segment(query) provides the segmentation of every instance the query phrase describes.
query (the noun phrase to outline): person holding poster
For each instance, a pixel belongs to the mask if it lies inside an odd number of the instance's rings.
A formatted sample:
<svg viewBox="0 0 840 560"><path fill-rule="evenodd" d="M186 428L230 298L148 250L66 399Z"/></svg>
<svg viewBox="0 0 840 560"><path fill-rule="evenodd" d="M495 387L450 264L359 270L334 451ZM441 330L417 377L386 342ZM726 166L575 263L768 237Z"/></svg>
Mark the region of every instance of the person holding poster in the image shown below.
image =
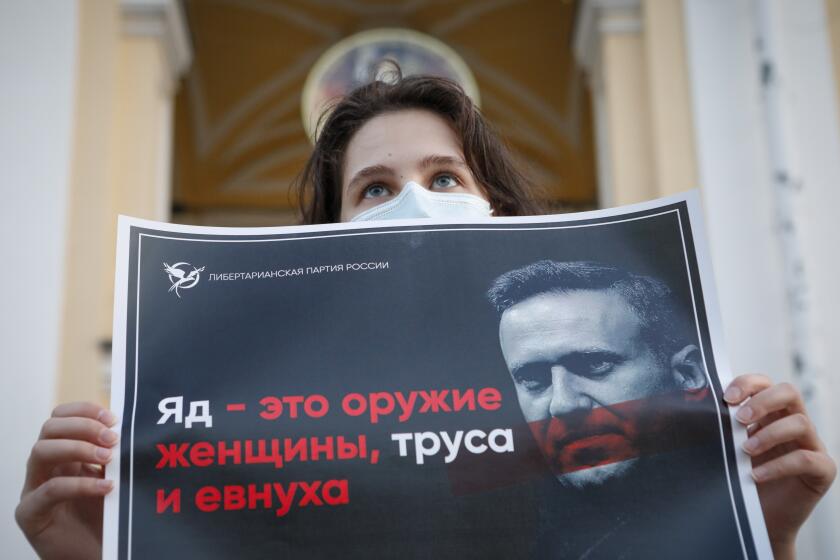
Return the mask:
<svg viewBox="0 0 840 560"><path fill-rule="evenodd" d="M470 218L482 216L519 216L535 214L541 210L527 190L526 181L476 108L458 86L440 78L410 77L392 83L372 82L349 93L327 117L300 182L303 222L310 224L402 218ZM118 421L113 414L93 404L76 403L57 406L34 445L16 519L37 552L43 558L95 558L101 554L102 498L112 487L102 479L101 465L109 463L117 436L109 429ZM744 449L753 457L753 470L774 554L779 558L793 558L796 533L835 477L836 465L826 453L805 410L798 390L787 384L774 384L761 374L737 377L723 395L729 406L741 405L735 418L751 428ZM674 382L690 391L703 389L690 349L678 357ZM557 473L564 480L587 483L588 474ZM591 471L597 477L620 473L620 466ZM528 398L519 398L524 411L532 409ZM511 355L519 350L503 341ZM590 368L607 367L595 362Z"/></svg>

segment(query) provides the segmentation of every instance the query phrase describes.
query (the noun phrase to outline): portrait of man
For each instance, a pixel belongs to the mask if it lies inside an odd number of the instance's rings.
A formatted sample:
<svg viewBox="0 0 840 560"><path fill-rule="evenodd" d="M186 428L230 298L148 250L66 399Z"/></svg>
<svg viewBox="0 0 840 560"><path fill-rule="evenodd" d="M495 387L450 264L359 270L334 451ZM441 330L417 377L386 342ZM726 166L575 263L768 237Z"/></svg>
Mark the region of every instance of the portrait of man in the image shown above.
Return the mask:
<svg viewBox="0 0 840 560"><path fill-rule="evenodd" d="M504 273L494 281L487 295L499 316L499 344L524 417L554 479L543 491L543 543L548 547L534 555L548 557L634 557L665 552L687 556L741 553L734 530L724 522L733 520L721 464L720 444L716 439L717 422L691 310L679 305L670 288L663 281L606 264L586 261L561 262L544 260ZM697 499L697 487L704 488L703 510L688 502ZM717 533L713 540L706 539L697 529L705 525Z"/></svg>

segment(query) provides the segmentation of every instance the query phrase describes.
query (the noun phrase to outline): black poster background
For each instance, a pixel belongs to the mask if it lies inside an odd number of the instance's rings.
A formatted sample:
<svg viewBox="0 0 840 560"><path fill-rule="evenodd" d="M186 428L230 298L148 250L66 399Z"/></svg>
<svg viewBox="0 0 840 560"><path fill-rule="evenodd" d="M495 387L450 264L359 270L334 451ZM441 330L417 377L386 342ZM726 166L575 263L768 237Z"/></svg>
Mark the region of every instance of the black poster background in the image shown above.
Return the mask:
<svg viewBox="0 0 840 560"><path fill-rule="evenodd" d="M587 526L585 515L554 523L563 498L551 501L552 476L547 474L465 495L455 495L442 454L418 466L411 455L400 458L390 433L521 426L524 422L498 344L498 318L484 296L493 279L504 272L542 259L599 261L663 279L674 291L682 312L693 324L695 312L714 395L721 394L711 347L686 204L678 203L653 210L598 220L457 226L435 225L254 236L185 234L131 227L126 318L125 386L120 467L119 558L479 558L562 557L588 548L564 548L563 543L597 541L604 526ZM617 548L599 549L593 557L635 556L633 551L670 551L703 542L711 548L681 549L682 557L756 557L738 481L726 408L708 420L724 435L729 484L719 441L709 449L704 482L693 495L662 507L680 511L680 527L672 530L661 523L633 528L629 543L614 538ZM376 466L364 461L291 462L280 469L264 464L157 469L157 443L336 436L365 434L382 455ZM200 512L192 500L200 487L333 479L349 479L349 505L295 507L283 518L270 509ZM340 411L340 399L348 393L489 387L502 390L501 410L416 415L402 424L393 415L372 426L366 415L351 419ZM262 420L258 415L260 397L317 394L328 396L332 411L323 418ZM157 424L159 400L180 395L187 401L210 400L214 427ZM387 262L389 268L250 280L210 281L210 274L302 268L357 262ZM174 296L162 263L185 262L204 267L199 284ZM156 489L182 488L182 512L155 513ZM516 457L533 458L533 442L518 437ZM495 458L488 452L470 467L493 469ZM650 493L666 495L671 491L652 476ZM247 412L225 412L225 403L247 402Z"/></svg>

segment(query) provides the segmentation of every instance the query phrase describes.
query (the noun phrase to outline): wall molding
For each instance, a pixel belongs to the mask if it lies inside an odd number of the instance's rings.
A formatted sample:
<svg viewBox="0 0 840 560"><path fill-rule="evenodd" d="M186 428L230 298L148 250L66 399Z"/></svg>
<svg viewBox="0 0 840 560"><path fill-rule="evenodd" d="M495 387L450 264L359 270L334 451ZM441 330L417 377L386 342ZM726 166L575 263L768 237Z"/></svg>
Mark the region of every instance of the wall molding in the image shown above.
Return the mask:
<svg viewBox="0 0 840 560"><path fill-rule="evenodd" d="M185 16L180 3L175 0L121 0L120 9L122 33L126 36L143 37L154 37L161 40L167 66L173 83L188 69L192 62L193 53L188 29Z"/></svg>

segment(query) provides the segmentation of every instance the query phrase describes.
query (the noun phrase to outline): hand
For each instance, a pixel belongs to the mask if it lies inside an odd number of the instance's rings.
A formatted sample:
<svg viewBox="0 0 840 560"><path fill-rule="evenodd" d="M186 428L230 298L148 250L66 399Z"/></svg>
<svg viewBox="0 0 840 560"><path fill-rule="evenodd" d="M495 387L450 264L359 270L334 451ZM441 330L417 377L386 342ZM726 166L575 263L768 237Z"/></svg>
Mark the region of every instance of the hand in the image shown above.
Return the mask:
<svg viewBox="0 0 840 560"><path fill-rule="evenodd" d="M60 405L53 412L52 417L45 422L28 460L26 477L20 500L15 512L16 521L41 559L89 559L102 557L102 536L103 497L112 489L112 482L103 479L104 466L111 459L111 448L118 440L117 434L109 428L117 422L115 416L98 405L80 402Z"/></svg>
<svg viewBox="0 0 840 560"><path fill-rule="evenodd" d="M777 560L795 557L795 541L798 531L822 496L826 493L835 477L837 469L835 463L827 454L805 409L801 395L795 387L787 383L774 384L765 375L743 375L736 378L725 391L723 400L732 405L742 404L735 415L737 420L748 427L749 438L744 444L744 450L751 456L753 468L752 475L755 480L774 556Z"/></svg>

